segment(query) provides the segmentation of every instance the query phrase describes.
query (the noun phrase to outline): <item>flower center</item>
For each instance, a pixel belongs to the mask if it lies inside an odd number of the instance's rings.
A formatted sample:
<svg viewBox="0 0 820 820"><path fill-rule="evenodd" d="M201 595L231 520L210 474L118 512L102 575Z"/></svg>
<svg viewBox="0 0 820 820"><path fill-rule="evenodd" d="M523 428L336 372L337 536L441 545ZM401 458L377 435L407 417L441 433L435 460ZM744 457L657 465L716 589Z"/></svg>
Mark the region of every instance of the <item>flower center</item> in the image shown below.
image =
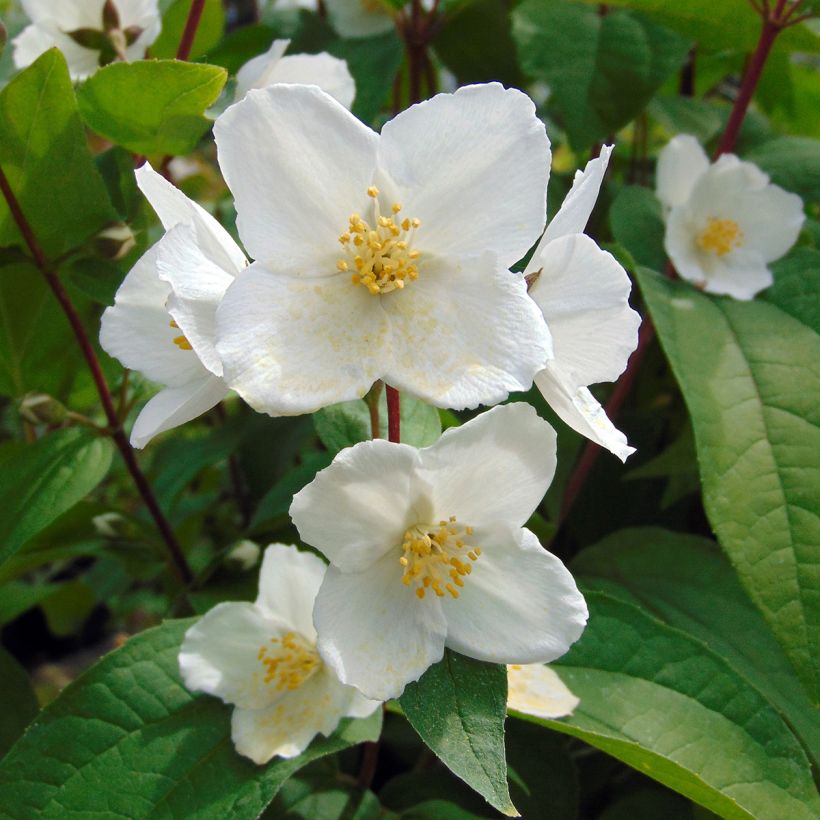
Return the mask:
<svg viewBox="0 0 820 820"><path fill-rule="evenodd" d="M297 689L317 671L321 663L317 651L295 632L288 632L281 639L273 637L270 641L271 647L262 644L258 652L258 659L265 669L264 682L275 686L277 691Z"/></svg>
<svg viewBox="0 0 820 820"><path fill-rule="evenodd" d="M743 245L743 232L736 221L729 219L721 219L714 217L710 217L706 228L699 237L697 241L702 250L714 253L719 256L724 256L733 249Z"/></svg>
<svg viewBox="0 0 820 820"><path fill-rule="evenodd" d="M448 521L440 521L438 525L416 525L405 532L402 546L403 554L399 561L404 569L402 580L404 585L416 584L416 594L419 599L424 599L426 590L431 589L437 597L444 597L448 592L454 599L460 597L458 589L464 585L463 577L470 574L472 567L470 562L475 561L481 554L481 549L465 543L464 537L473 535L473 527L458 527L455 516L451 516ZM469 561L464 561L460 556L465 556Z"/></svg>
<svg viewBox="0 0 820 820"><path fill-rule="evenodd" d="M378 197L380 191L373 185L366 191L374 201L374 214L375 224L373 228L357 213L350 215L348 230L338 238L347 256L338 260L337 267L340 272L352 271L351 280L354 285L363 285L373 295L384 294L404 287L407 280L415 280L418 276L417 260L421 252L411 249L414 231L421 225L418 218L405 218L397 222L402 206L399 202L392 205L390 217L381 215Z"/></svg>
<svg viewBox="0 0 820 820"><path fill-rule="evenodd" d="M190 343L184 335L180 335L173 338L173 343L182 350L191 350L193 349ZM178 329L179 327L175 320L170 320L169 327Z"/></svg>

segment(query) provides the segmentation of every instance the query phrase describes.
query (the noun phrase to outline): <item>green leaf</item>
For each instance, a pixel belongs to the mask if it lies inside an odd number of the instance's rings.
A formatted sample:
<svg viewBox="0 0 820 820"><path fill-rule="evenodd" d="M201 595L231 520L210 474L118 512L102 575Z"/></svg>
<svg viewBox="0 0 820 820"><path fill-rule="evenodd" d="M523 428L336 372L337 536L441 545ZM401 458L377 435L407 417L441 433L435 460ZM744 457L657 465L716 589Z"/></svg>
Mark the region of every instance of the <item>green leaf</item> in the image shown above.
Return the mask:
<svg viewBox="0 0 820 820"><path fill-rule="evenodd" d="M724 117L716 106L705 101L686 97L664 97L654 98L649 105L649 113L672 134L690 134L695 136L700 143L706 143L720 131L724 123Z"/></svg>
<svg viewBox="0 0 820 820"><path fill-rule="evenodd" d="M549 84L552 92L549 102L561 114L561 122L574 149L581 149L614 133L637 116L668 77L681 66L689 50L689 42L673 32L631 12L613 12L601 17L597 9L555 0L525 0L513 11L513 34L522 68L528 74Z"/></svg>
<svg viewBox="0 0 820 820"><path fill-rule="evenodd" d="M572 568L585 585L640 606L671 626L702 642L723 659L753 688L757 689L782 715L803 740L808 753L820 749L820 716L793 673L781 648L741 587L731 567L714 542L701 537L672 532L658 528L639 528L619 531L581 552L572 563Z"/></svg>
<svg viewBox="0 0 820 820"><path fill-rule="evenodd" d="M769 175L773 183L796 193L809 202L816 202L820 197L820 141L806 137L783 136L766 141L745 154L744 159L754 163Z"/></svg>
<svg viewBox="0 0 820 820"><path fill-rule="evenodd" d="M28 676L25 671L7 651L0 647L0 759L20 736L39 710L39 706Z"/></svg>
<svg viewBox="0 0 820 820"><path fill-rule="evenodd" d="M131 151L143 154L184 154L192 150L212 124L202 113L218 98L227 78L227 72L220 67L169 60L114 63L101 69L78 88L77 95L80 111L87 124L99 134Z"/></svg>
<svg viewBox="0 0 820 820"><path fill-rule="evenodd" d="M98 437L83 429L58 430L30 445L17 447L12 454L3 460L0 472L0 563L12 555L33 536L92 491L106 475L111 463L113 446L109 440Z"/></svg>
<svg viewBox="0 0 820 820"><path fill-rule="evenodd" d="M47 257L55 257L79 245L117 216L108 199L105 187L88 150L65 60L59 51L51 48L11 81L0 93L0 165L38 242ZM0 195L0 246L25 245L4 199Z"/></svg>
<svg viewBox="0 0 820 820"><path fill-rule="evenodd" d="M425 743L449 769L479 793L495 808L508 816L515 816L517 812L509 796L504 745L504 723L506 712L507 680L505 667L473 660L446 649L443 660L430 667L419 680L408 685L399 700L403 713Z"/></svg>
<svg viewBox="0 0 820 820"><path fill-rule="evenodd" d="M660 202L649 189L639 186L624 186L618 193L611 207L609 216L613 235L616 241L628 250L637 263L655 269L662 270L666 261L666 254L664 248L664 235L665 229Z"/></svg>
<svg viewBox="0 0 820 820"><path fill-rule="evenodd" d="M342 449L371 438L370 409L364 400L355 400L326 407L314 414L313 418L316 431L323 444L334 454ZM436 409L407 394L402 394L400 401L400 427L401 441L416 447L426 447L435 442L441 434L441 421ZM380 437L387 438L387 419L386 392L382 391L379 402L380 424Z"/></svg>
<svg viewBox="0 0 820 820"><path fill-rule="evenodd" d="M363 721L344 721L330 738L318 738L302 755L259 766L236 754L230 739L230 708L216 698L188 693L178 678L177 657L182 636L193 620L169 622L131 638L124 647L108 655L69 686L41 714L0 764L0 804L14 815L53 818L96 815L110 818L157 817L205 817L256 818L291 774L317 758L379 736L382 711Z"/></svg>
<svg viewBox="0 0 820 820"><path fill-rule="evenodd" d="M586 595L590 610L589 624L580 641L552 667L581 702L571 717L556 721L536 721L584 740L727 819L764 820L810 820L820 808L809 764L798 742L776 711L721 658L704 644L664 624L631 604L594 592Z"/></svg>
<svg viewBox="0 0 820 820"><path fill-rule="evenodd" d="M153 58L168 59L175 57L179 46L193 0L174 0L162 18L162 29L159 36L150 47L150 53ZM200 19L190 53L189 60L196 60L214 48L221 40L225 22L225 15L221 0L206 0Z"/></svg>
<svg viewBox="0 0 820 820"><path fill-rule="evenodd" d="M289 820L384 820L381 807L378 799L373 792L342 781L337 772L302 777L301 773L293 776L284 784L274 800L262 816L261 820L280 820L285 817Z"/></svg>
<svg viewBox="0 0 820 820"><path fill-rule="evenodd" d="M817 661L820 654L817 560L817 546L820 542L820 511L815 491L820 473L820 336L773 305L762 302L738 302L727 299L713 299L682 282L673 282L646 270L638 270L638 278L662 344L688 406L694 429L707 515L742 582L787 653L812 698L819 696Z"/></svg>
<svg viewBox="0 0 820 820"><path fill-rule="evenodd" d="M817 333L820 333L820 251L810 248L798 247L782 259L772 265L775 284L764 292L763 298L795 318Z"/></svg>
<svg viewBox="0 0 820 820"><path fill-rule="evenodd" d="M28 583L21 581L13 581L2 584L2 596L0 596L0 626L10 622L28 610L42 603L57 591L61 585L57 583Z"/></svg>

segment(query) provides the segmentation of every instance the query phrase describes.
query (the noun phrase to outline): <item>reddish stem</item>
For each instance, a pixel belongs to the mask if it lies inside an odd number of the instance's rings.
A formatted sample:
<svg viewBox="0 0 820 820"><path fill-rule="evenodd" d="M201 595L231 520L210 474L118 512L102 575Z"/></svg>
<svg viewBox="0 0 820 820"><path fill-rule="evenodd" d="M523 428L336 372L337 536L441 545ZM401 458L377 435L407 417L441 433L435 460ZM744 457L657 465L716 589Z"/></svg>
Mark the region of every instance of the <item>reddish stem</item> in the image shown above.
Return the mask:
<svg viewBox="0 0 820 820"><path fill-rule="evenodd" d="M205 4L205 0L192 0L190 9L176 55L176 59L183 61L188 60L194 41L203 11Z"/></svg>
<svg viewBox="0 0 820 820"><path fill-rule="evenodd" d="M386 394L388 421L388 441L396 443L400 443L400 394L398 390L386 384Z"/></svg>
<svg viewBox="0 0 820 820"><path fill-rule="evenodd" d="M193 579L193 574L169 524L164 516L150 487L136 460L134 452L123 430L109 389L96 354L79 316L70 298L42 249L12 189L1 166L0 169L0 189L16 224L38 267L58 301L70 325L92 375L109 427L111 437L119 450L145 504L152 516L168 548L173 563L183 582L190 583Z"/></svg>

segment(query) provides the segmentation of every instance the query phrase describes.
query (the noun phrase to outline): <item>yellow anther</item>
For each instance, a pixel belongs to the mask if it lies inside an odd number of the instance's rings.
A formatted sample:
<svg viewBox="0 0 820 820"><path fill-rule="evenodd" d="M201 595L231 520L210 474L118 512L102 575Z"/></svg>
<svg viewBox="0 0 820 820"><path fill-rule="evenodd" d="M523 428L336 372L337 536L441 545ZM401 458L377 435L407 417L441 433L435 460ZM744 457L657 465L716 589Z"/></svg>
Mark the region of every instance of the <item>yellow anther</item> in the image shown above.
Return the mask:
<svg viewBox="0 0 820 820"><path fill-rule="evenodd" d="M182 350L191 350L193 349L190 343L184 335L181 335L174 338L173 342L176 346Z"/></svg>
<svg viewBox="0 0 820 820"><path fill-rule="evenodd" d="M706 228L696 240L702 250L721 256L728 254L734 248L741 247L744 243L744 237L743 232L738 223L731 219L721 219L714 217L710 217Z"/></svg>
<svg viewBox="0 0 820 820"><path fill-rule="evenodd" d="M169 327L173 329L179 328L179 326L175 320L171 319L169 323Z"/></svg>
<svg viewBox="0 0 820 820"><path fill-rule="evenodd" d="M337 263L337 267L339 271L343 272L347 272L349 268L348 263L344 260L339 260Z"/></svg>
<svg viewBox="0 0 820 820"><path fill-rule="evenodd" d="M393 214L395 214L399 213L402 209L402 205L399 203L393 203L392 207L391 208Z"/></svg>
<svg viewBox="0 0 820 820"><path fill-rule="evenodd" d="M321 663L315 648L309 645L300 635L292 632L285 634L282 639L272 638L269 642L274 645L281 644L279 648L269 651L265 645L261 646L257 656L265 671L263 680L267 684L273 684L278 691L296 689L317 671Z"/></svg>
<svg viewBox="0 0 820 820"><path fill-rule="evenodd" d="M425 589L422 587L418 587L415 592L416 596L420 599L423 599L425 596Z"/></svg>
<svg viewBox="0 0 820 820"><path fill-rule="evenodd" d="M367 188L367 193L369 197L374 198L378 197L379 193L379 189L375 186L371 186Z"/></svg>

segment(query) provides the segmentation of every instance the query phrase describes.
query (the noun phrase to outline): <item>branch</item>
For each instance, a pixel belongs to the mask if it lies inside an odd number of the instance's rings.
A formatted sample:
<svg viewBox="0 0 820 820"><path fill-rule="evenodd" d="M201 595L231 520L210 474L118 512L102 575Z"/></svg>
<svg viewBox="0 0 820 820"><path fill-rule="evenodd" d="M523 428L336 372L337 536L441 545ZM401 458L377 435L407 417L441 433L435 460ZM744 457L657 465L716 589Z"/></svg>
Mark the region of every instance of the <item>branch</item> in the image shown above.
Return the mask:
<svg viewBox="0 0 820 820"><path fill-rule="evenodd" d="M399 391L389 385L385 385L386 389L387 408L388 418L388 438L390 442L400 443L400 396Z"/></svg>
<svg viewBox="0 0 820 820"><path fill-rule="evenodd" d="M194 41L204 8L205 0L192 0L191 6L189 12L177 52L176 59L183 61L188 60Z"/></svg>

